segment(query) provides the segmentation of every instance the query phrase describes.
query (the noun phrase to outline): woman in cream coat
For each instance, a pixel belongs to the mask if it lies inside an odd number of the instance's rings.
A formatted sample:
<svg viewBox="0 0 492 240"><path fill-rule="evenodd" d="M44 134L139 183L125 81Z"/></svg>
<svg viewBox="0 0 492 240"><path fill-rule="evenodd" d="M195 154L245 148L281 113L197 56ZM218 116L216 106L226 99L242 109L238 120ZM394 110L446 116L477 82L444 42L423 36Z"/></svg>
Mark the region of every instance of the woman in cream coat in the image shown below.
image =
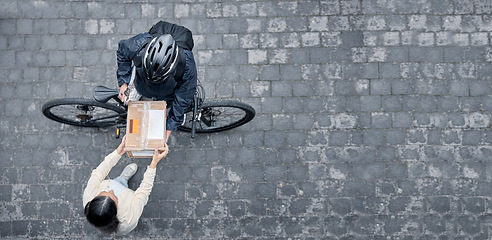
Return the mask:
<svg viewBox="0 0 492 240"><path fill-rule="evenodd" d="M166 156L169 151L166 143L164 151L160 152L156 149L154 153L152 161L145 171L143 179L139 187L134 191L128 188L128 180L137 172L137 165L133 163L125 167L120 176L112 180L104 180L113 166L115 166L125 152L125 147L126 137L124 137L118 148L107 156L104 160L92 173L83 194L84 213L88 221L99 230L104 233L122 235L131 232L137 225L139 219L147 202L152 189L156 172L157 163Z"/></svg>

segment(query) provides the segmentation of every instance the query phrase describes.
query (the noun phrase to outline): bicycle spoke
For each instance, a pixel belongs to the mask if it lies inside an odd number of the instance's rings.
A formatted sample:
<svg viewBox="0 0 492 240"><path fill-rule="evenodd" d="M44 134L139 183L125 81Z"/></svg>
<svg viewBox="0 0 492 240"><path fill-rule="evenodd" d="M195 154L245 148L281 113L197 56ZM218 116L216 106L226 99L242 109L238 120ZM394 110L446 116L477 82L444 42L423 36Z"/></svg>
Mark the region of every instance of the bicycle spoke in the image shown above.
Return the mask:
<svg viewBox="0 0 492 240"><path fill-rule="evenodd" d="M245 114L243 110L234 108L215 107L213 108L209 108L202 112L202 119L197 126L197 128L202 129L213 128L220 127L228 125L233 122L239 121L240 119L244 118ZM204 121L205 121L210 124L205 124Z"/></svg>
<svg viewBox="0 0 492 240"><path fill-rule="evenodd" d="M199 109L200 116L196 124L195 128L198 133L207 133L223 131L240 126L250 121L254 118L255 113L254 109L248 105L240 102L228 100L223 100L219 101L212 101L203 103ZM192 131L192 126L191 122L187 121L178 129L185 131ZM193 115L193 112L188 112L184 115L186 119L191 119Z"/></svg>
<svg viewBox="0 0 492 240"><path fill-rule="evenodd" d="M114 115L108 116L108 114L113 114L115 112L107 109L84 105L61 105L52 109L52 113L59 116L64 116L68 120L84 122L91 121L95 121L113 117L118 115Z"/></svg>
<svg viewBox="0 0 492 240"><path fill-rule="evenodd" d="M43 114L47 117L55 121L71 125L85 127L106 127L125 122L125 118L126 112L121 108L110 104L102 103L87 99L56 99L43 104Z"/></svg>

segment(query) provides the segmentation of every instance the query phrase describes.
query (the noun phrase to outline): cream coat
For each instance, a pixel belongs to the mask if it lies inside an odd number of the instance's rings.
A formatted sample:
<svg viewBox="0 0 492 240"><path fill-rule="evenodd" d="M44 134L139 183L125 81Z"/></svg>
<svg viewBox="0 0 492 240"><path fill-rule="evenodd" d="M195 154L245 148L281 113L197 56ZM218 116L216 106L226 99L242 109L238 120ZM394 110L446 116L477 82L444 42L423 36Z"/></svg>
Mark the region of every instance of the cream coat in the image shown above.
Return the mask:
<svg viewBox="0 0 492 240"><path fill-rule="evenodd" d="M117 213L117 217L120 222L116 235L123 235L132 231L137 225L144 208L148 201L149 196L153 187L153 183L156 174L156 170L148 167L147 168L140 186L134 191L128 188L124 190L118 198ZM103 191L109 191L109 185L110 181L105 179L111 169L117 164L121 157L116 151L111 152L104 160L92 173L83 194L83 205L85 208L85 205Z"/></svg>

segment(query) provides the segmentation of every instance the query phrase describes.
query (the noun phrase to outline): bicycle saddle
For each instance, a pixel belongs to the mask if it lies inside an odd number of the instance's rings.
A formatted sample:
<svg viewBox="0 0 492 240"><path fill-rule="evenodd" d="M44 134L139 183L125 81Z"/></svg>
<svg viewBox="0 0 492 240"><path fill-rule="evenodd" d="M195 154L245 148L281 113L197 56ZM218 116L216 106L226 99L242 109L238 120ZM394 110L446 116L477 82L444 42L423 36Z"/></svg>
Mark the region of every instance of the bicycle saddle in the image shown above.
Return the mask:
<svg viewBox="0 0 492 240"><path fill-rule="evenodd" d="M96 101L105 103L105 102L109 101L109 99L116 97L119 93L119 91L115 89L111 89L107 87L103 86L98 86L94 88L94 91L93 96Z"/></svg>

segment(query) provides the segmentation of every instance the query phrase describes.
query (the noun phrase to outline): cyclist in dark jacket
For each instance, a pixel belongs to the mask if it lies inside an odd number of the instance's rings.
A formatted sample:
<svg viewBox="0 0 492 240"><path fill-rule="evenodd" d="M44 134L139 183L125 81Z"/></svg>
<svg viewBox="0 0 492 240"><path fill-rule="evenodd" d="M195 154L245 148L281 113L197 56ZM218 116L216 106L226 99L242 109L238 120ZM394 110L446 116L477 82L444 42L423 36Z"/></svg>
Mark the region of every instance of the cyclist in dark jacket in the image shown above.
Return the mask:
<svg viewBox="0 0 492 240"><path fill-rule="evenodd" d="M119 42L117 53L117 60L118 64L117 73L117 78L120 89L120 99L125 100L125 93L131 80L133 66L136 70L134 85L139 94L143 96L142 100L162 100L167 101L169 110L166 126L166 143L169 138L171 132L177 130L182 123L184 118L184 110L189 107L191 103L196 90L197 82L197 70L192 51L193 41L189 30L181 26L162 21L152 27L148 32L139 34L131 38Z"/></svg>

